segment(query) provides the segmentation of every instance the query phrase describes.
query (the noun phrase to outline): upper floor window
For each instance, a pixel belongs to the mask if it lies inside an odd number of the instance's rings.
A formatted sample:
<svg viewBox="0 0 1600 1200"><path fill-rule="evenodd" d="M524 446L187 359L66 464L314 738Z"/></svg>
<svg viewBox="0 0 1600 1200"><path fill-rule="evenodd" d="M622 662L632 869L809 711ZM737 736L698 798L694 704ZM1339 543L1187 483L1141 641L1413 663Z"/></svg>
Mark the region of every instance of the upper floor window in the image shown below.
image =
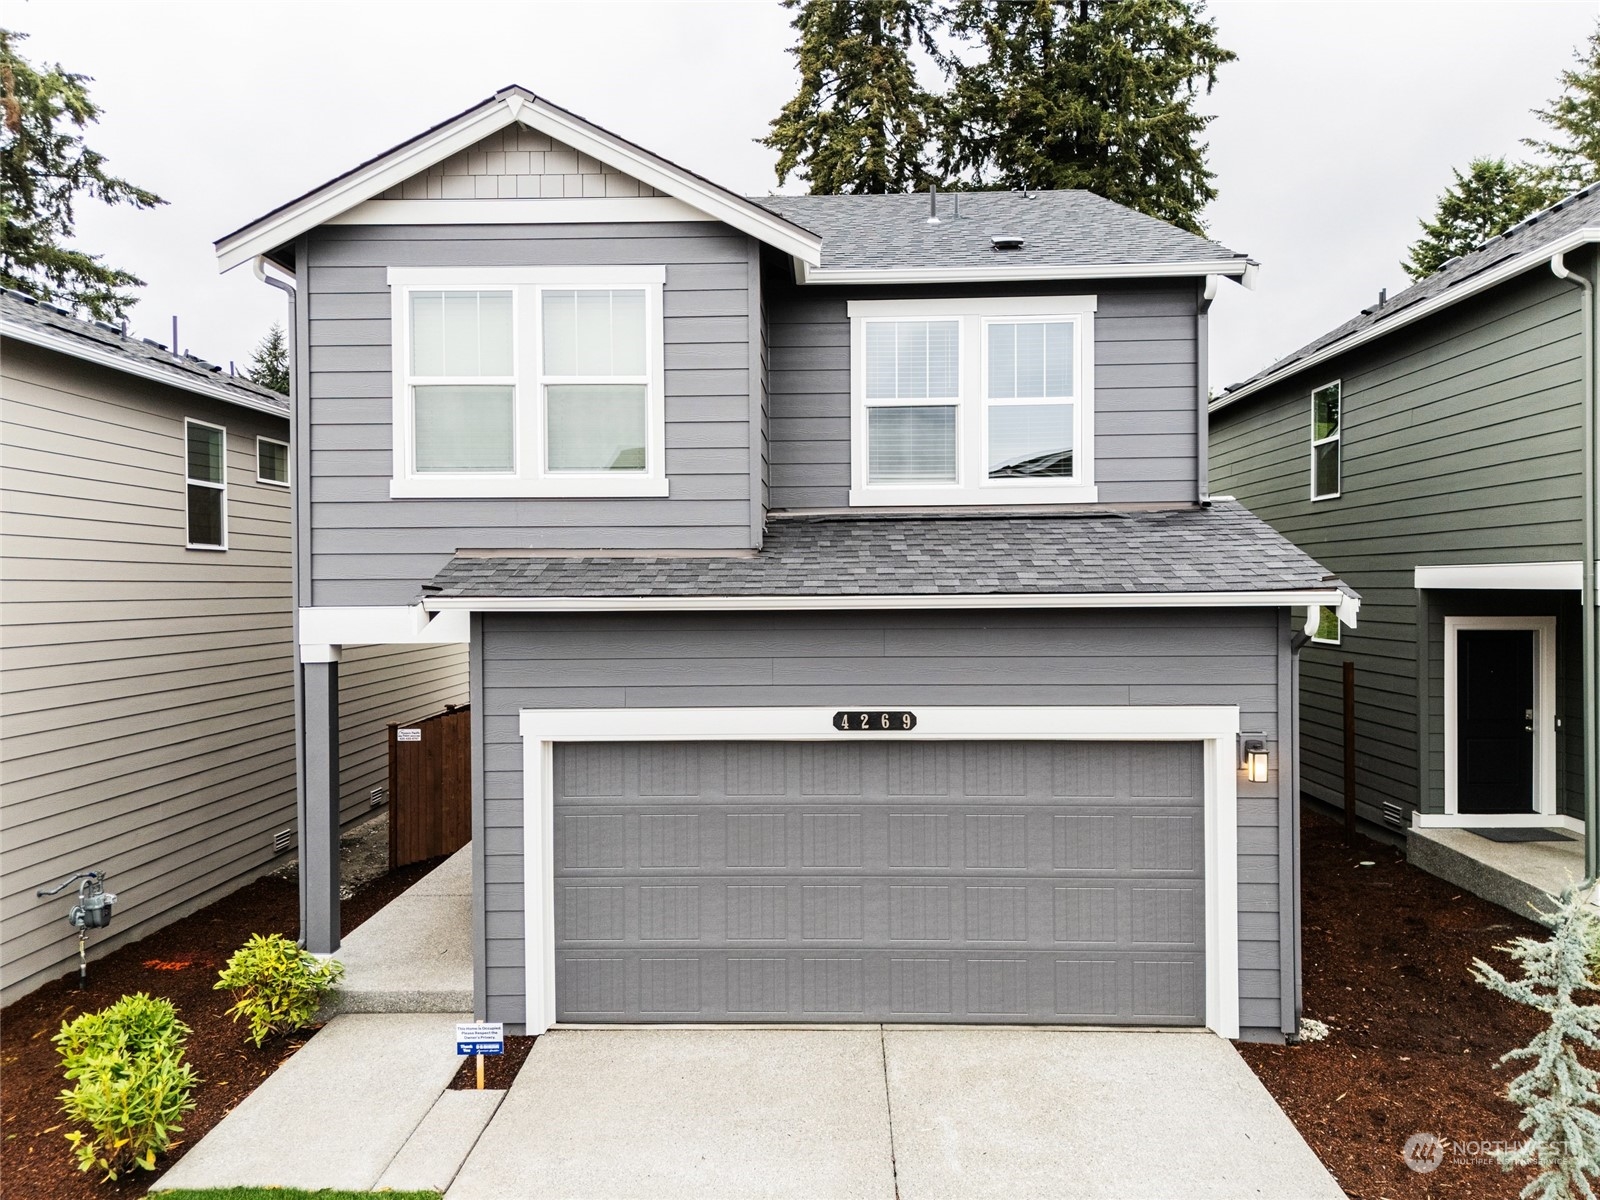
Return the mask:
<svg viewBox="0 0 1600 1200"><path fill-rule="evenodd" d="M1092 473L1092 296L957 300L853 301L848 305L852 323L852 505L917 505L1093 502L1097 498Z"/></svg>
<svg viewBox="0 0 1600 1200"><path fill-rule="evenodd" d="M273 439L258 436L256 440L257 470L257 482L282 486L289 486L289 447L287 443Z"/></svg>
<svg viewBox="0 0 1600 1200"><path fill-rule="evenodd" d="M1335 381L1312 392L1311 475L1311 499L1316 500L1339 497L1341 489L1341 382Z"/></svg>
<svg viewBox="0 0 1600 1200"><path fill-rule="evenodd" d="M227 549L226 526L226 428L189 418L185 420L186 465L186 543L189 549Z"/></svg>
<svg viewBox="0 0 1600 1200"><path fill-rule="evenodd" d="M391 269L395 317L395 469L392 496L665 496L661 296L664 267L575 268Z"/></svg>

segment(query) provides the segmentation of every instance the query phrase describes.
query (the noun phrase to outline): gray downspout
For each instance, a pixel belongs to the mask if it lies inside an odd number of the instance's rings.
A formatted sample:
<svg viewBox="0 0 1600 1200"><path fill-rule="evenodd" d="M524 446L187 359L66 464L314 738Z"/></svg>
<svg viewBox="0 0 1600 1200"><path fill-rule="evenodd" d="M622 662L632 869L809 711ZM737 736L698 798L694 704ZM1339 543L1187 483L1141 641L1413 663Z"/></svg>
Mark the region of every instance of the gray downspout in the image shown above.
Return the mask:
<svg viewBox="0 0 1600 1200"><path fill-rule="evenodd" d="M1558 278L1580 286L1584 352L1583 455L1583 494L1584 498L1581 618L1582 676L1582 721L1585 839L1585 887L1594 882L1600 871L1600 635L1600 624L1597 620L1597 560L1600 556L1600 489L1597 485L1597 431L1596 398L1597 336L1593 281L1566 267L1563 254L1555 254L1550 261L1551 270Z"/></svg>

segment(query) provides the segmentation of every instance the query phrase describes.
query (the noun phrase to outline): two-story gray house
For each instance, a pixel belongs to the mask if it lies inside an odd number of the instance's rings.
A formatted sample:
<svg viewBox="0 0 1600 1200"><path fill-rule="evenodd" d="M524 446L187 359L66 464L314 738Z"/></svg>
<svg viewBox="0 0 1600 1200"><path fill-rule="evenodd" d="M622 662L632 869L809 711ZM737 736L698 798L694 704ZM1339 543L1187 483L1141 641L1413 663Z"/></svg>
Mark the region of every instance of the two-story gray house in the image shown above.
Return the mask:
<svg viewBox="0 0 1600 1200"><path fill-rule="evenodd" d="M1212 403L1211 480L1358 587L1366 602L1358 632L1325 622L1306 659L1301 774L1308 795L1339 805L1344 799L1342 663L1354 663L1356 805L1361 818L1408 831L1414 853L1445 844L1473 858L1489 851L1481 838L1450 831L1473 828L1498 839L1596 831L1592 819L1600 738L1595 691L1600 658L1595 625L1596 490L1596 245L1600 243L1600 189L1591 187L1526 220L1222 394Z"/></svg>
<svg viewBox="0 0 1600 1200"><path fill-rule="evenodd" d="M470 645L474 731L474 949L478 1013L536 1033L558 1022L998 1022L1207 1026L1224 1035L1279 1039L1298 1028L1296 609L1326 606L1354 624L1356 594L1241 506L1207 499L1205 313L1216 288L1253 274L1246 257L1086 193L744 198L519 88L509 88L220 240L222 269L248 264L294 290L295 374L299 630L307 812L330 812L339 647L356 642L454 637ZM306 941L316 951L337 947L336 871L324 850Z"/></svg>

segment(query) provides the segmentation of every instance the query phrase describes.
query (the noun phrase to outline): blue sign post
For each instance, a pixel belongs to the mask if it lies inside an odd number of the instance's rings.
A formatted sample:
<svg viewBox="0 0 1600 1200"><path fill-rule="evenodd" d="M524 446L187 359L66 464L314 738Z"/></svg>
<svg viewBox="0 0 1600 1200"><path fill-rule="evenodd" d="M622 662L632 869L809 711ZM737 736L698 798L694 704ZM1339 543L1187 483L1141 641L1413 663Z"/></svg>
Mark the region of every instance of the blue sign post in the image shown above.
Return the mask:
<svg viewBox="0 0 1600 1200"><path fill-rule="evenodd" d="M476 1070L478 1091L484 1089L484 1055L502 1055L504 1051L504 1023L494 1022L457 1023L455 1030L456 1052L458 1056L474 1055L477 1059Z"/></svg>

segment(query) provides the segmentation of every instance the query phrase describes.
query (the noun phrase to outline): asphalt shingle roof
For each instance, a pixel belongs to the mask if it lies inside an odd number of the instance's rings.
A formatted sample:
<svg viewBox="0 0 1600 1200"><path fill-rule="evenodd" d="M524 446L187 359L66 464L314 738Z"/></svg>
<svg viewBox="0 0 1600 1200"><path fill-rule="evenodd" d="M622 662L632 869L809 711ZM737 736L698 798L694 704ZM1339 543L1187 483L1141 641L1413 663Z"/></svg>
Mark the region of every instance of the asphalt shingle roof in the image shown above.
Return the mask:
<svg viewBox="0 0 1600 1200"><path fill-rule="evenodd" d="M123 334L119 329L106 323L80 319L65 311L10 290L0 288L0 323L10 324L109 353L158 374L170 376L176 386L191 388L197 382L238 392L240 402L256 408L268 407L287 417L290 412L289 398L240 376L230 376L225 369L190 355L175 355L162 346Z"/></svg>
<svg viewBox="0 0 1600 1200"><path fill-rule="evenodd" d="M1223 396L1278 374L1291 376L1295 364L1356 334L1389 321L1419 304L1447 294L1451 289L1514 258L1537 251L1585 227L1600 224L1600 184L1593 184L1458 257L1381 305L1371 307L1252 376L1225 389Z"/></svg>
<svg viewBox="0 0 1600 1200"><path fill-rule="evenodd" d="M877 515L774 517L768 524L764 547L754 555L713 557L457 555L423 588L429 599L922 595L954 595L1257 592L1345 587L1307 555L1235 501L1221 500L1206 508L1012 515Z"/></svg>
<svg viewBox="0 0 1600 1200"><path fill-rule="evenodd" d="M765 196L750 199L822 238L823 269L888 269L991 266L1082 266L1205 262L1234 263L1247 261L1244 255L1084 190L944 193L938 197L940 224L930 226L928 194ZM990 238L999 235L1023 237L1021 249L996 252ZM955 216L958 194L960 217Z"/></svg>

